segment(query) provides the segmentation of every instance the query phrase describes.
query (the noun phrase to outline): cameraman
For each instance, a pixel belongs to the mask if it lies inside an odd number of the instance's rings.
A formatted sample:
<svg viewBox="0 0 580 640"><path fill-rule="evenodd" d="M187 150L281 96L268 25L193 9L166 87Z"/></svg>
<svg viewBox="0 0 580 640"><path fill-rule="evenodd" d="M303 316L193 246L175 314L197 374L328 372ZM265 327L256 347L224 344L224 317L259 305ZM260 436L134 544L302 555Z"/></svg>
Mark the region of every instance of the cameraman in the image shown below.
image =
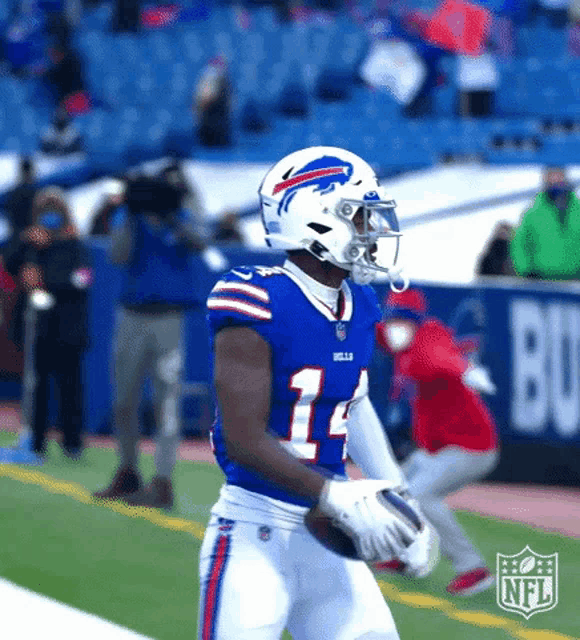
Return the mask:
<svg viewBox="0 0 580 640"><path fill-rule="evenodd" d="M196 304L193 276L189 261L191 253L205 250L205 243L198 233L193 214L182 206L184 195L183 189L174 185L163 176L153 177L143 176L129 181L125 204L116 212L111 225L111 258L123 271L123 284L115 340L115 380L114 425L119 438L120 460L116 474L107 488L94 494L99 499L123 499L131 504L170 509L173 504L172 476L180 438L178 402L183 353L182 334L185 310ZM158 427L155 456L155 476L145 488L138 469L138 448L139 434L138 411L143 380L150 369L153 379L156 423Z"/></svg>
<svg viewBox="0 0 580 640"><path fill-rule="evenodd" d="M26 298L24 395L21 408L24 425L33 427L32 450L43 458L46 452L46 434L49 424L49 378L52 374L56 378L59 397L60 421L63 432L62 448L67 457L77 460L82 452L83 403L82 364L83 353L88 344L87 312L88 308L88 291L92 278L88 257L75 229L62 190L50 187L39 192L34 199L31 217L34 222L14 238L5 255L7 270L18 280Z"/></svg>

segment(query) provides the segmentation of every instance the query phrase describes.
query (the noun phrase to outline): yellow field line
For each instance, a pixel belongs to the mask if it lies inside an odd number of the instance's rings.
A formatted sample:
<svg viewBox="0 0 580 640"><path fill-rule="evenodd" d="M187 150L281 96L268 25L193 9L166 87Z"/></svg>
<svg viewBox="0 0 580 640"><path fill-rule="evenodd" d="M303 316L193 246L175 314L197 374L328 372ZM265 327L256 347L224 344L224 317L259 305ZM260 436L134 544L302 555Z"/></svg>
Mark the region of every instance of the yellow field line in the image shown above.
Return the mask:
<svg viewBox="0 0 580 640"><path fill-rule="evenodd" d="M38 486L51 493L65 495L85 504L93 504L107 508L121 515L146 520L157 526L174 531L190 533L199 540L203 539L205 528L199 523L182 518L166 515L158 510L142 507L132 507L119 501L108 501L96 500L86 488L76 483L59 480L42 472L0 463L0 475L21 482ZM541 630L526 628L520 623L498 615L490 614L484 611L464 610L458 608L450 601L423 593L403 591L394 585L379 579L378 583L384 595L391 601L415 608L425 608L440 612L451 619L482 628L490 627L504 630L517 640L580 640L571 636L548 630Z"/></svg>

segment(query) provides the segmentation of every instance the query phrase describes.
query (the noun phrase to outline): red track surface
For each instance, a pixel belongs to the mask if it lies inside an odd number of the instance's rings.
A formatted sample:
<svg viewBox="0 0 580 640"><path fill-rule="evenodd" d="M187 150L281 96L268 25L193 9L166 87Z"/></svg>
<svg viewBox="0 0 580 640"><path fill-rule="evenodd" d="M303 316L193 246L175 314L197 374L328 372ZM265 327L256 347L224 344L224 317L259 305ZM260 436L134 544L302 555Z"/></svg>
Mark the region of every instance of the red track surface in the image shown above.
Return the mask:
<svg viewBox="0 0 580 640"><path fill-rule="evenodd" d="M498 518L523 523L549 531L558 532L567 536L580 538L580 490L570 488L492 483L473 485L458 492L449 497L448 504L455 509L460 509ZM194 461L215 462L207 440L187 440L182 443L179 450L179 458ZM19 413L17 404L0 408L0 430L13 432L18 429L18 421ZM110 448L116 447L114 438L89 436L86 440L87 446ZM153 453L155 444L149 440L144 440L141 445L141 451L145 453ZM353 476L360 475L353 466L350 470Z"/></svg>

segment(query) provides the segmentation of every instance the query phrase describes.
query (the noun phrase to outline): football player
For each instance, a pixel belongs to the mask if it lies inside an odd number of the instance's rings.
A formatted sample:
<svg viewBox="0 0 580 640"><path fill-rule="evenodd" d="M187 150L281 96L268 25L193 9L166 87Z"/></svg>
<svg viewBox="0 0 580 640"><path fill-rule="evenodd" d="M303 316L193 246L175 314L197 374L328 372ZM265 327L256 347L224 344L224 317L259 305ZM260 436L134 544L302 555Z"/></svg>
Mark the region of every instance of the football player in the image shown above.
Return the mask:
<svg viewBox="0 0 580 640"><path fill-rule="evenodd" d="M402 486L403 480L368 396L368 367L374 347L374 325L381 317L374 290L367 285L378 271L394 277L399 234L394 202L385 195L371 167L355 154L335 147L313 147L289 154L268 172L259 190L267 245L288 252L284 266L234 268L215 285L207 301L218 412L212 435L215 456L227 479L212 513L200 554L200 582L199 639L204 640L276 640L287 628L295 640L395 640L399 638L392 615L366 562L402 557L419 571L431 562L423 531L419 534L381 504L377 492ZM314 504L351 536L362 561L344 558L323 546L305 527L304 516ZM346 481L347 436L349 454L366 475L364 480ZM393 245L392 260L384 258L389 244Z"/></svg>

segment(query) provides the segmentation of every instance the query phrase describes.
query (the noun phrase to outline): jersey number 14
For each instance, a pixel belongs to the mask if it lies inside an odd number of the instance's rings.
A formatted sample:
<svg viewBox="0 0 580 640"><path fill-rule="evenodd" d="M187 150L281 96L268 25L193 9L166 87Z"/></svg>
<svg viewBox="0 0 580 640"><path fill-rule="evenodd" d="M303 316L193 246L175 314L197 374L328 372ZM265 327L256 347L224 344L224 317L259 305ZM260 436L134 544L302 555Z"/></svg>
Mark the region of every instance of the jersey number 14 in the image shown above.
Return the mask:
<svg viewBox="0 0 580 640"><path fill-rule="evenodd" d="M282 441L299 459L310 462L318 462L319 457L320 441L312 439L312 432L315 418L316 404L323 392L324 387L325 371L323 367L305 367L295 372L290 378L289 388L293 391L297 392L298 396L293 406L288 434ZM368 374L366 369L361 369L357 385L351 397L336 404L328 423L325 438L329 440L337 439L342 441L342 460L346 460L347 430L347 423L351 406L356 400L365 396L368 390Z"/></svg>

